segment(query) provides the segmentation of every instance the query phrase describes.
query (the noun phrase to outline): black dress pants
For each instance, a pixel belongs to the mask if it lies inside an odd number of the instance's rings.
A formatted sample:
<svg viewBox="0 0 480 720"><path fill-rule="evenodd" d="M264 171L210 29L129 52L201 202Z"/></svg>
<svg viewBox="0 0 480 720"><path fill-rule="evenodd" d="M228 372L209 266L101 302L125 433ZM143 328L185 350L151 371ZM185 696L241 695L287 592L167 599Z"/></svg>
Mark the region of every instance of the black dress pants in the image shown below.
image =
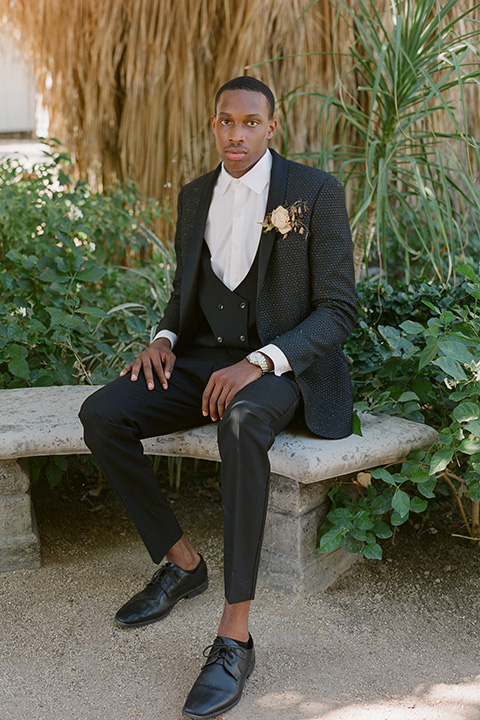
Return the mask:
<svg viewBox="0 0 480 720"><path fill-rule="evenodd" d="M178 357L166 391L156 377L154 390L147 389L143 374L133 383L128 373L92 394L84 403L79 414L84 427L85 441L102 472L124 501L153 561L159 563L168 551L181 537L183 532L160 487L149 459L144 456L141 440L212 422L201 413L201 397L211 373L233 363L228 358L218 363L203 357ZM221 471L224 526L224 561L225 595L230 604L253 599L255 590L268 498L270 466L267 453L273 443L275 435L286 427L294 417L300 405L300 390L291 372L280 377L266 374L240 391L225 411L223 419L218 422L218 442L222 465Z"/></svg>

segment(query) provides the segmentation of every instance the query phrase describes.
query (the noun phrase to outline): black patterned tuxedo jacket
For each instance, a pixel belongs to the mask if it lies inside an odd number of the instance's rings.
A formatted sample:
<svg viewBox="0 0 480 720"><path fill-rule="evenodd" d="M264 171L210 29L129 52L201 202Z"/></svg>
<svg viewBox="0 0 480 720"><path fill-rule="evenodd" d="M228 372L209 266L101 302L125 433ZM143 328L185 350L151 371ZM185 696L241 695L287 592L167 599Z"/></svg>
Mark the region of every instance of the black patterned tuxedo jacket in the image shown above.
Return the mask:
<svg viewBox="0 0 480 720"><path fill-rule="evenodd" d="M335 177L325 172L286 160L272 150L273 160L266 213L281 205L288 207L298 200L306 201L306 212L302 219L308 230L307 236L291 231L286 238L274 230L262 234L260 242L257 305L258 334L263 344L274 343L283 351L288 359L303 396L306 422L311 432L326 438L341 438L351 433L352 413L352 389L346 361L340 345L355 327L356 307L351 237L342 185ZM183 187L179 195L177 228L175 239L177 267L172 294L157 330L167 329L177 334L180 339L192 336L195 319L197 281L206 220L213 190L220 167Z"/></svg>

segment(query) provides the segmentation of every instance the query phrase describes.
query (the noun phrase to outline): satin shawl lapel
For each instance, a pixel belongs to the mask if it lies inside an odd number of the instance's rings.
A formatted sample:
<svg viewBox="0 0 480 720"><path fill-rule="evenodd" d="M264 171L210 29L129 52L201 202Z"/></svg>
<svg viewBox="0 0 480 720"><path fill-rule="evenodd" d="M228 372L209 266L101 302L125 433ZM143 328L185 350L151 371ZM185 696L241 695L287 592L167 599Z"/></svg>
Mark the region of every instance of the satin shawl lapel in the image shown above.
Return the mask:
<svg viewBox="0 0 480 720"><path fill-rule="evenodd" d="M272 164L271 177L266 209L266 214L269 214L275 208L284 203L285 199L288 169L288 163L282 156L278 155L275 151L271 150L273 160ZM257 289L257 298L263 283L269 260L273 247L277 231L271 230L261 234L259 254L258 284Z"/></svg>
<svg viewBox="0 0 480 720"><path fill-rule="evenodd" d="M209 208L215 183L219 174L221 165L210 175L202 188L194 221L193 226L185 242L188 248L183 270L180 315L180 325L193 316L197 285L200 258ZM187 197L184 201L188 202Z"/></svg>

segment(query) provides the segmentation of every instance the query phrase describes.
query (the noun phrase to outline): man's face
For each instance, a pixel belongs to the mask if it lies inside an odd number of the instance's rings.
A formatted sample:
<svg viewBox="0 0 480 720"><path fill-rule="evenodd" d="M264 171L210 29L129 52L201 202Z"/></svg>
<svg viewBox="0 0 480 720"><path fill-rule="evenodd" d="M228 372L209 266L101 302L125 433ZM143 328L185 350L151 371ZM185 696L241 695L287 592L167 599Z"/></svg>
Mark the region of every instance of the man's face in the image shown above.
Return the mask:
<svg viewBox="0 0 480 720"><path fill-rule="evenodd" d="M244 90L229 90L222 93L218 101L216 115L211 116L211 123L216 143L217 150L228 173L234 177L240 177L253 167L266 151L268 140L274 135L277 125L277 121L269 117L269 110L267 100L262 93Z"/></svg>

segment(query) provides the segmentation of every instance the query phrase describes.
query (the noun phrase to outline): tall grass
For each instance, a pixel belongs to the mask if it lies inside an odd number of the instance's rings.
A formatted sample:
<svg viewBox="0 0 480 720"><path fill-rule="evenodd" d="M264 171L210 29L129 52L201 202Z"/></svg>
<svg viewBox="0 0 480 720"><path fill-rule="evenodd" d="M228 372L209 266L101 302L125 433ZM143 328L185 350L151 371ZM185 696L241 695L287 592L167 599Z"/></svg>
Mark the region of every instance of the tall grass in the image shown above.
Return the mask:
<svg viewBox="0 0 480 720"><path fill-rule="evenodd" d="M467 10L459 0L393 0L385 11L380 12L374 0L358 0L354 11L347 2L337 2L337 23L341 20L350 26L355 39L346 56L346 64L340 47L336 53L343 66L336 83L330 88L319 86L290 93L289 100L291 106L306 93L318 99L318 122L325 132L324 143L316 152L308 154L320 165L337 173L346 185L351 200L357 279L374 247L383 272L398 270L391 261L399 262L399 255L389 256L392 247L401 247L401 263L408 282L412 259L421 258L426 274L443 282L451 279L455 266L462 257L469 231L479 235L480 205L478 123L478 110L467 106L469 86L478 86L480 78L480 23L471 15L480 7L479 3ZM357 94L350 93L353 77L357 84Z"/></svg>

